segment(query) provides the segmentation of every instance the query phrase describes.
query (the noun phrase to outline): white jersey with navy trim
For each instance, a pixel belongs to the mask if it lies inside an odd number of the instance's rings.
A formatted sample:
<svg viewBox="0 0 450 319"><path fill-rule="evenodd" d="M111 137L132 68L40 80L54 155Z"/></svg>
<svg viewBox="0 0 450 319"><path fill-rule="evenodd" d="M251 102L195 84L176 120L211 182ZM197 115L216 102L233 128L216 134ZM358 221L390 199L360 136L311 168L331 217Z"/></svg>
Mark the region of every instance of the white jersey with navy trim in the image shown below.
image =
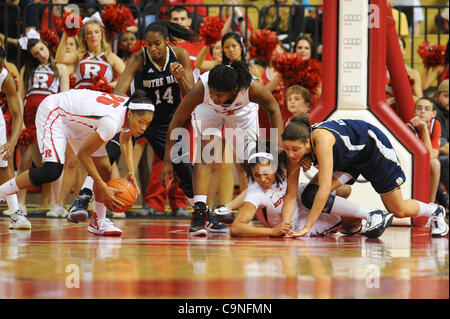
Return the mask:
<svg viewBox="0 0 450 319"><path fill-rule="evenodd" d="M244 201L251 203L257 208L256 217L264 226L273 228L281 222L281 212L285 200L287 188L287 182L283 181L278 187L276 183L271 186L271 188L265 191L260 185L255 182L249 183L246 196ZM341 222L341 218L339 216L322 213L314 224L307 236L325 235L329 229L333 229ZM299 186L297 196L297 205L291 220L292 226L294 231L298 231L302 229L305 224L310 211L301 203L301 195L307 184L300 183Z"/></svg>

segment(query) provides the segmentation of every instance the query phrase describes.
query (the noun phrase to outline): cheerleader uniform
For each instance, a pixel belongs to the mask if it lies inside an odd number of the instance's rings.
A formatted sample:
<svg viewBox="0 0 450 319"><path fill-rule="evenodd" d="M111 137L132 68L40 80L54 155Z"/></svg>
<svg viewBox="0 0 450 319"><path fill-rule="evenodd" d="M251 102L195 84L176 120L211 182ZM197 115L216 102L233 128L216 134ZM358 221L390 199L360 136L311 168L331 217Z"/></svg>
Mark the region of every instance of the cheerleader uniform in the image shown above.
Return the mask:
<svg viewBox="0 0 450 319"><path fill-rule="evenodd" d="M24 123L26 127L22 132L19 138L18 143L21 145L28 145L34 143L36 140L36 130L35 119L37 110L40 104L47 96L58 93L60 84L59 78L55 76L55 72L51 69L50 64L38 66L33 73L33 77L28 81L26 94L24 104Z"/></svg>
<svg viewBox="0 0 450 319"><path fill-rule="evenodd" d="M99 76L104 78L108 83L114 81L114 71L112 66L108 62L103 52L96 56L89 52L87 52L83 58L79 62L76 69L75 74L76 82L75 89L88 88L92 85L92 81L94 78Z"/></svg>

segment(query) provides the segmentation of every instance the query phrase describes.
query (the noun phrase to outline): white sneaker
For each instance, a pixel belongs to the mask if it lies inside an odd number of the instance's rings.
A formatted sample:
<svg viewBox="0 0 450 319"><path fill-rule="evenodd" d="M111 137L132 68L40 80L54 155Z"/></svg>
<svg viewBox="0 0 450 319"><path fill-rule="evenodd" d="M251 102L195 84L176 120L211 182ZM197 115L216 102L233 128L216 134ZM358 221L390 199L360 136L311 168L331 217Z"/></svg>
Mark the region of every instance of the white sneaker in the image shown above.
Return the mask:
<svg viewBox="0 0 450 319"><path fill-rule="evenodd" d="M126 217L126 214L124 213L118 213L112 212L112 218L123 219L127 218Z"/></svg>
<svg viewBox="0 0 450 319"><path fill-rule="evenodd" d="M69 212L60 205L54 205L51 209L51 210L46 213L46 216L49 217L57 218L61 217L64 218L68 216L69 214Z"/></svg>
<svg viewBox="0 0 450 319"><path fill-rule="evenodd" d="M443 206L439 205L438 205L437 209L433 212L428 221L426 225L428 227L432 226L432 230L431 233L432 237L443 237L447 235L449 231L449 227L445 221L445 210Z"/></svg>
<svg viewBox="0 0 450 319"><path fill-rule="evenodd" d="M19 208L21 211L23 216L27 216L27 207L25 205L21 204L19 204ZM5 209L2 214L6 216L10 216L15 212L13 211L12 211L9 207L6 211Z"/></svg>
<svg viewBox="0 0 450 319"><path fill-rule="evenodd" d="M217 215L227 215L233 213L233 210L225 205L221 205L223 206L216 207L212 212Z"/></svg>
<svg viewBox="0 0 450 319"><path fill-rule="evenodd" d="M27 219L22 213L20 210L18 210L12 214L10 218L10 222L9 229L23 229L28 230L26 229L31 229L31 224Z"/></svg>
<svg viewBox="0 0 450 319"><path fill-rule="evenodd" d="M97 235L112 236L119 236L122 234L122 230L114 226L114 225L109 219L105 218L97 218L97 217L96 213L93 213L88 227L88 231L92 233Z"/></svg>

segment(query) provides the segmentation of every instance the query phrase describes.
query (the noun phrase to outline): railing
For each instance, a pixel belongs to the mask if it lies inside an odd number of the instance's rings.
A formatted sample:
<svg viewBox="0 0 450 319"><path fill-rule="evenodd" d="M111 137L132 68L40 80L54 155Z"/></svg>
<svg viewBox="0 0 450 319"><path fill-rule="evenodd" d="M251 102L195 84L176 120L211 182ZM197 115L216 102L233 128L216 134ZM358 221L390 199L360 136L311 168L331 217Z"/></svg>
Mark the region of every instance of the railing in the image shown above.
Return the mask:
<svg viewBox="0 0 450 319"><path fill-rule="evenodd" d="M202 14L206 16L218 15L223 18L225 9L232 6L232 23L231 28L234 32L238 23L235 9L239 8L248 19L253 20L253 29L268 27L268 21L269 13L275 10L277 18L270 27L279 34L280 39L292 50L295 39L300 34L309 34L315 45L322 44L322 7L317 5L304 6L300 5L271 5L260 8L253 5L210 5L187 5L184 6L192 11L191 16L193 20L193 30L198 31L199 24L204 20ZM18 17L23 17L16 22L18 30L23 33L27 17L26 13L28 8L35 7L42 13L48 6L50 14L56 4L52 4L50 0L48 4L40 3L31 3L21 10L19 6L4 3L0 3L0 24L3 35L10 36L10 27L7 22L8 15L14 10ZM138 38L143 38L145 27L151 22L165 16L174 5L165 4L155 5L135 5L123 4L129 7L138 22ZM435 24L429 17L439 15L444 10L446 6L420 6L424 11L424 40L429 39L431 26ZM104 5L80 3L82 4L69 4L78 7L82 16L88 16L101 9ZM415 61L414 57L417 44L413 26L410 25L410 35L411 45L409 55L404 58L410 59L410 63L413 68ZM442 33L440 28L436 27L437 31L433 37L437 44L446 44L448 40L448 35ZM285 16L280 14L286 9L290 12L286 15L289 20L286 30L281 30L280 25ZM413 14L412 20L414 20L414 9L418 6L396 7L400 11L410 10ZM247 46L250 36L249 31L245 30L243 36L244 42ZM17 64L20 65L21 50L17 46ZM398 28L399 35L403 30L400 22ZM11 45L5 40L5 44L7 51ZM52 22L52 17L49 13L49 28ZM62 13L63 6L59 5ZM304 14L306 9L309 14Z"/></svg>

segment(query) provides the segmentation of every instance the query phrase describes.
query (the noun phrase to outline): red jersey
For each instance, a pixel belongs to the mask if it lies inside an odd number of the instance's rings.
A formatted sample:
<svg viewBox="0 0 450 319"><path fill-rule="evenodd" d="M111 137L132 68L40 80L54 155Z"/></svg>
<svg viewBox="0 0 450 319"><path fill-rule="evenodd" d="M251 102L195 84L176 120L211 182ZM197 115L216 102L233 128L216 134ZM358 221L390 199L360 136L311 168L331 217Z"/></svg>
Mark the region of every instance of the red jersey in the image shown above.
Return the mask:
<svg viewBox="0 0 450 319"><path fill-rule="evenodd" d="M440 149L441 126L440 122L433 118L430 122L428 129L429 131L432 147L434 149ZM419 132L409 123L407 123L408 127L410 127L413 132L422 140L423 140L423 138Z"/></svg>

